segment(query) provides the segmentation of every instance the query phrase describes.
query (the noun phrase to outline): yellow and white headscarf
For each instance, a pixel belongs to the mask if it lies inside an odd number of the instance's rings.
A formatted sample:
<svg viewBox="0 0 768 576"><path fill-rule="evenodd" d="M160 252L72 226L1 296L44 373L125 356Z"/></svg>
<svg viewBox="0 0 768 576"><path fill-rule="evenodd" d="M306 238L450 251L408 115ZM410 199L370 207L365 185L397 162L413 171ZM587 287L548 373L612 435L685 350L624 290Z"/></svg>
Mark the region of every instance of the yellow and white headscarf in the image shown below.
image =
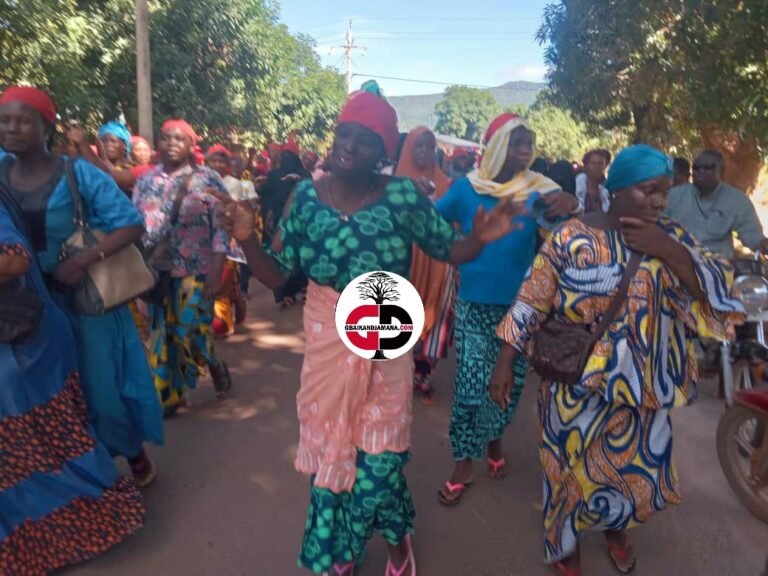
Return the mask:
<svg viewBox="0 0 768 576"><path fill-rule="evenodd" d="M510 135L515 129L523 127L533 134L535 148L535 134L526 121L515 114L507 113L499 116L492 122L485 136L486 148L479 168L468 175L470 182L477 193L483 195L490 195L498 198L511 196L515 197L515 201L525 201L531 193L538 192L542 195L561 190L559 185L544 175L531 171L526 167L525 171L521 172L508 182L500 183L494 181L503 168L507 160Z"/></svg>

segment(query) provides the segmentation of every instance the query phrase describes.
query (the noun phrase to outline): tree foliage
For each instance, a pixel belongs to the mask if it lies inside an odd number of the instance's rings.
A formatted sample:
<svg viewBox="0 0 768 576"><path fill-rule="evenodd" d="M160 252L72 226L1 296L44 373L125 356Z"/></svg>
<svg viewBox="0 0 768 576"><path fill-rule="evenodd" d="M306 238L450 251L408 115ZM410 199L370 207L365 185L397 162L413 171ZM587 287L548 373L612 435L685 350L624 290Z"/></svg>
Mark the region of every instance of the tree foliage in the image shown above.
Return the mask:
<svg viewBox="0 0 768 576"><path fill-rule="evenodd" d="M700 145L702 131L714 125L724 132L737 134L742 145L749 147L765 146L768 142L768 41L764 28L768 18L768 1L748 2L733 0L556 0L547 6L538 37L545 44L552 103L568 108L591 128L631 127L634 140L656 144L672 152L688 151Z"/></svg>
<svg viewBox="0 0 768 576"><path fill-rule="evenodd" d="M488 126L495 116L503 111L502 107L489 91L460 86L452 86L446 89L445 98L435 106L435 112L437 119L435 130L440 133L476 142L480 142Z"/></svg>
<svg viewBox="0 0 768 576"><path fill-rule="evenodd" d="M527 118L537 136L536 141L539 155L554 160L580 160L584 153L591 149L606 146L605 140L590 134L585 123L574 118L570 111L547 104L542 104L532 107L527 114ZM614 148L613 144L606 144L610 149Z"/></svg>
<svg viewBox="0 0 768 576"><path fill-rule="evenodd" d="M268 139L284 139L293 134L303 145L313 145L326 137L345 98L344 80L338 73L322 67L309 37L291 35L285 26L279 24L276 6L266 0L154 0L150 3L151 13L150 26L154 119L157 125L170 116L184 116L204 135L218 139L237 136L252 144L265 144ZM92 124L124 113L129 123L136 125L135 32L135 6L133 0L19 0L0 3L0 87L13 83L31 83L51 90L62 112Z"/></svg>

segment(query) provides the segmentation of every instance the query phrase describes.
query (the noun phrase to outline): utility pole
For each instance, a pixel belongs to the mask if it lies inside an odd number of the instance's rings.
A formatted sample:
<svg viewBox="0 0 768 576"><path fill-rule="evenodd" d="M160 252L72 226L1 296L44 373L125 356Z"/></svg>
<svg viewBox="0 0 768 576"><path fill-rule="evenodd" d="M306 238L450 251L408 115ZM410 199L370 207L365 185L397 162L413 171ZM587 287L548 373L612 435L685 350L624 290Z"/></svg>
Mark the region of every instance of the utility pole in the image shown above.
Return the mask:
<svg viewBox="0 0 768 576"><path fill-rule="evenodd" d="M367 48L360 46L354 44L352 32L352 20L350 20L348 25L346 39L346 44L341 46L336 46L332 48L341 49L345 51L346 59L346 77L348 94L351 90L351 86L353 75L353 59L352 55L354 50L361 50L364 56L367 52Z"/></svg>
<svg viewBox="0 0 768 576"><path fill-rule="evenodd" d="M152 97L149 27L149 17L148 0L136 0L136 40L137 84L137 94L139 125L139 134L150 142L154 139L153 128Z"/></svg>

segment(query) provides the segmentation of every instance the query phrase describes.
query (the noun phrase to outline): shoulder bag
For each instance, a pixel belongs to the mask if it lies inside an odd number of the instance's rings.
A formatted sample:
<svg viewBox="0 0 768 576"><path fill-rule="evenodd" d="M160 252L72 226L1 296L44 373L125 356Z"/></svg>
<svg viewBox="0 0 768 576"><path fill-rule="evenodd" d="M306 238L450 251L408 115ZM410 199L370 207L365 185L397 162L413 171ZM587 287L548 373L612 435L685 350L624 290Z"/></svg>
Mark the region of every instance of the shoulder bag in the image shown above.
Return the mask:
<svg viewBox="0 0 768 576"><path fill-rule="evenodd" d="M85 277L75 291L74 300L75 309L79 312L88 315L102 315L109 310L126 303L153 289L157 281L157 275L147 264L142 253L136 245L130 244L114 254L89 266ZM67 260L80 251L98 246L100 240L107 236L103 232L90 229L86 224L82 198L74 172L73 159L66 159L65 170L68 185L72 197L75 229L74 234L63 243L59 261Z"/></svg>
<svg viewBox="0 0 768 576"><path fill-rule="evenodd" d="M578 384L582 378L586 365L595 345L602 337L614 319L626 299L629 286L639 267L642 257L639 253L632 253L623 275L616 294L594 331L590 332L579 325L565 323L550 317L539 329L534 336L530 361L535 371L544 379L569 385Z"/></svg>

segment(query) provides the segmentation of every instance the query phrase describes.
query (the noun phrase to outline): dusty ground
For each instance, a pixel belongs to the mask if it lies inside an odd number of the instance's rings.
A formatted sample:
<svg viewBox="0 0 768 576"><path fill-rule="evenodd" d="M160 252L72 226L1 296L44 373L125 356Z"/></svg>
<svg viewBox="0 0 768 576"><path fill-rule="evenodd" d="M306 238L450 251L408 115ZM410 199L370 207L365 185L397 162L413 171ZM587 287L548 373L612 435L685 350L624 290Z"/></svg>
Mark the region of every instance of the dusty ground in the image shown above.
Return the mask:
<svg viewBox="0 0 768 576"><path fill-rule="evenodd" d="M198 576L289 576L303 574L296 566L308 495L308 480L293 470L292 461L297 439L294 397L302 358L301 309L276 312L269 293L256 289L246 333L235 336L221 346L223 356L231 363L235 384L234 397L218 405L208 385L194 393L192 411L167 422L167 446L153 450L159 469L159 480L145 492L148 512L146 528L104 557L66 572L72 576L135 576L140 574ZM437 378L441 399L436 407L415 406L413 459L407 470L417 509L416 546L419 576L536 576L549 574L541 562L540 478L535 443L535 381L529 382L516 418L506 435L506 449L513 468L510 477L495 483L482 474L459 507L449 510L437 504L436 491L449 472L451 464L447 434L453 362L442 363ZM720 470L715 451L715 429L723 404L714 397L714 386L704 386L699 404L674 414L676 457L686 499L678 508L659 515L632 533L639 560L635 574L642 576L762 576L768 559L768 527L750 516L732 494ZM599 537L593 534L583 542L583 572L590 576L614 575ZM383 575L386 551L380 539L373 541L359 576Z"/></svg>

